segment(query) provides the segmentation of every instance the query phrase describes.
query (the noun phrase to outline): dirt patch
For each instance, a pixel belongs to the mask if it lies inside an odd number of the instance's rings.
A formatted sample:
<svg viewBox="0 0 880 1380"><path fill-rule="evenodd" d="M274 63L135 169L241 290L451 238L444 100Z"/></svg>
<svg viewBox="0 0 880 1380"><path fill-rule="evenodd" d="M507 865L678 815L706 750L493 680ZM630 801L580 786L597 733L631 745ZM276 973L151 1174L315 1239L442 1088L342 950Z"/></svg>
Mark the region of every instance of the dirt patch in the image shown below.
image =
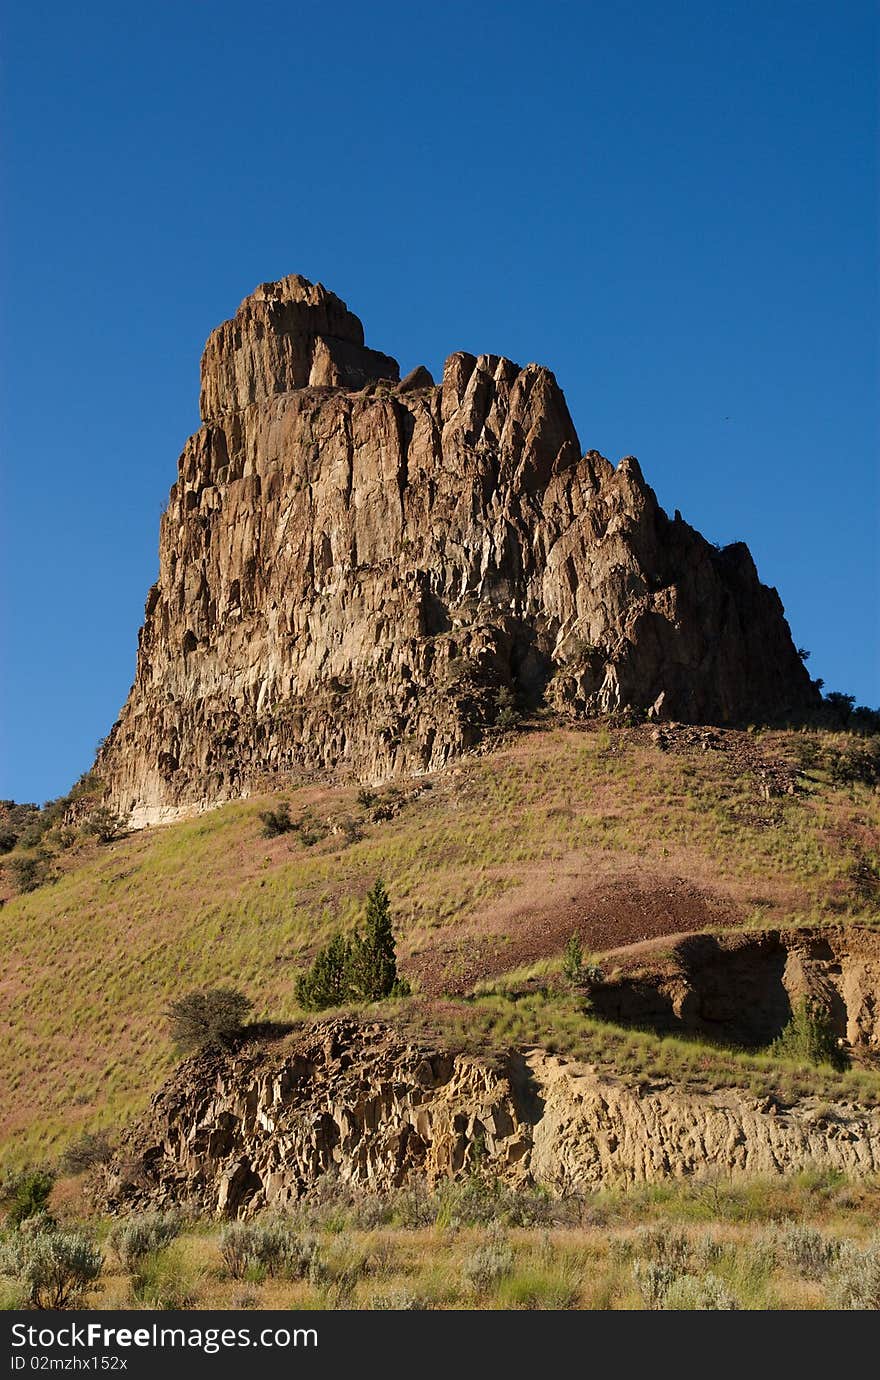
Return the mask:
<svg viewBox="0 0 880 1380"><path fill-rule="evenodd" d="M570 936L577 932L585 949L594 952L664 936L735 924L742 918L735 903L674 874L638 867L601 871L585 876L574 862L537 872L522 886L470 916L467 922L444 942L407 959L407 971L415 975L426 995L463 994L479 981L562 952Z"/></svg>

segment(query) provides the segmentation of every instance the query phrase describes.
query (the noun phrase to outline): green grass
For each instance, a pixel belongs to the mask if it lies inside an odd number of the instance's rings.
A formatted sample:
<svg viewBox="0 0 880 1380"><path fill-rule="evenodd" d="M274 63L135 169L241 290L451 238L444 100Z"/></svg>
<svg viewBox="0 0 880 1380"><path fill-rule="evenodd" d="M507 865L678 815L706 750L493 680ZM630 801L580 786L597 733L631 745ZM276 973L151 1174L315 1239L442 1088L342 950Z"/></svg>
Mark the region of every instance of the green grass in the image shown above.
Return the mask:
<svg viewBox="0 0 880 1380"><path fill-rule="evenodd" d="M115 1127L143 1107L175 1062L162 1013L172 999L203 985L233 985L255 1000L255 1019L295 1020L295 974L334 929L353 927L368 888L381 873L391 894L403 974L417 955L448 951L447 970L454 974L487 906L515 905L519 886L551 884L572 861L583 872L658 867L714 890L753 923L877 920L877 904L852 879L855 862L880 862L880 797L866 788L810 780L808 794L764 802L755 816L755 783L732 774L724 753L661 754L639 733L558 729L524 734L501 752L461 763L387 822L371 823L357 802L357 788L309 788L227 805L199 818L79 850L57 882L8 901L3 908L0 1143L13 1159L49 1157L84 1128ZM465 1023L499 1041L538 1036L587 1053L614 1045L626 1069L681 1071L707 1057L696 1048L631 1033L609 1037L561 1008L488 998L466 1009ZM364 838L350 844L338 833L306 848L294 832L269 841L261 837L260 811L288 799L294 819L307 809L330 824L347 816L363 820ZM714 1057L714 1065L764 1084L770 1074L756 1061ZM501 930L491 941L501 967L511 935ZM769 735L767 748L777 752L786 735ZM545 955L550 969L562 953Z"/></svg>

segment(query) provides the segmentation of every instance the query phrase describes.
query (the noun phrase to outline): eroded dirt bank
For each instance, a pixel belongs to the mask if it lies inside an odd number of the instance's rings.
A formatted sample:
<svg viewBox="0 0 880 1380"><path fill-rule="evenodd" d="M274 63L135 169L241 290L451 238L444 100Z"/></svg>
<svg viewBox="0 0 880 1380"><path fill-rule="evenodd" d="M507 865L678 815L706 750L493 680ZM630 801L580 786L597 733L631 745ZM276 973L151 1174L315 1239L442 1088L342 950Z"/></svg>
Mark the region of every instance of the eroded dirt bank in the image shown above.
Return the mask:
<svg viewBox="0 0 880 1380"><path fill-rule="evenodd" d="M767 1045L781 1033L799 1002L807 999L825 1013L837 1037L857 1060L874 1061L880 1056L880 933L867 925L853 925L816 928L684 935L614 951L602 958L602 978L589 993L596 1012L610 1020L666 1032L689 1032L715 1040L753 1047Z"/></svg>

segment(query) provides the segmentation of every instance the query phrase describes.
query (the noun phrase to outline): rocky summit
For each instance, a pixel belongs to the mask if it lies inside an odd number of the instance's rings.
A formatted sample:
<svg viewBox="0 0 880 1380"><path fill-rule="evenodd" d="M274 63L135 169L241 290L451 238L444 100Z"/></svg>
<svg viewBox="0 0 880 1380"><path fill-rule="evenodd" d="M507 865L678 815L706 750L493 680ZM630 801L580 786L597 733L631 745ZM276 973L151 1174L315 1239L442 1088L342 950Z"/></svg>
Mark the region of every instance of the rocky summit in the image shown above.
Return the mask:
<svg viewBox="0 0 880 1380"><path fill-rule="evenodd" d="M400 772L432 770L479 743L513 702L580 717L627 709L657 718L709 723L782 718L808 710L819 698L793 645L778 594L761 584L746 546L714 547L676 514L667 517L632 456L614 466L595 451L583 453L563 395L549 369L490 355L452 354L437 385L423 366L401 379L395 359L366 347L361 323L333 293L294 275L259 287L208 340L201 363L201 428L186 442L161 526L159 579L148 594L133 689L96 763L115 809L134 824L161 820L315 770L337 770L372 783Z"/></svg>

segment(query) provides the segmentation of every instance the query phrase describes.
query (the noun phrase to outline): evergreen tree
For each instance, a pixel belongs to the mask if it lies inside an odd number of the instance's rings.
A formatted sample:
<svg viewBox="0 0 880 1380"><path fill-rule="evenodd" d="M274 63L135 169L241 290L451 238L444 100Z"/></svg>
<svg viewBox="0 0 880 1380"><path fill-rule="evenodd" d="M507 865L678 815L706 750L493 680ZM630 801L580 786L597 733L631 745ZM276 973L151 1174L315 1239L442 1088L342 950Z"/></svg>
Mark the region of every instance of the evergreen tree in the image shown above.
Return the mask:
<svg viewBox="0 0 880 1380"><path fill-rule="evenodd" d="M352 945L341 934L337 934L318 952L310 969L298 976L296 983L296 997L301 1006L309 1010L317 1010L344 1004L351 996L350 971L352 955Z"/></svg>
<svg viewBox="0 0 880 1380"><path fill-rule="evenodd" d="M352 947L350 977L353 996L361 1000L374 1002L392 994L397 980L396 949L391 923L390 902L386 888L380 877L367 895L363 937L356 931Z"/></svg>

